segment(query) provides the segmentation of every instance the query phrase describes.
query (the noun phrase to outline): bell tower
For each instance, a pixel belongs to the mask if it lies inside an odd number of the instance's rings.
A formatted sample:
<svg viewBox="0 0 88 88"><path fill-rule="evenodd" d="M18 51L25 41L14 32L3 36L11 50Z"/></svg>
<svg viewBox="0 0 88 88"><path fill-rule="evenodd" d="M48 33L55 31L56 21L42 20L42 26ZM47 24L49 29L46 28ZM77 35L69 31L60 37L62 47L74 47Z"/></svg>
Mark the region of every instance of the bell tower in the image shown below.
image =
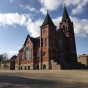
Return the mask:
<svg viewBox="0 0 88 88"><path fill-rule="evenodd" d="M47 14L43 23L41 27L40 28L40 42L41 56L41 61L42 67L40 68L44 69L46 64L46 69L47 69L51 68L49 67L49 63L51 56L51 52L52 52L51 48L54 49L54 46L57 46L55 45L56 41L56 27L51 19L51 16L50 18L48 11ZM51 47L51 46L52 46L53 47Z"/></svg>
<svg viewBox="0 0 88 88"><path fill-rule="evenodd" d="M65 35L67 40L67 49L66 49L68 52L69 59L68 62L73 62L77 61L77 56L76 49L75 36L74 29L73 22L71 22L70 18L67 11L66 6L64 6L64 10L63 14L62 21L60 24L60 27Z"/></svg>
<svg viewBox="0 0 88 88"><path fill-rule="evenodd" d="M72 33L74 37L74 33L73 22L71 22L70 18L66 9L66 6L64 6L64 10L63 14L62 21L60 24L60 29L61 27L63 31L66 36L66 37L70 37L71 39L72 35Z"/></svg>

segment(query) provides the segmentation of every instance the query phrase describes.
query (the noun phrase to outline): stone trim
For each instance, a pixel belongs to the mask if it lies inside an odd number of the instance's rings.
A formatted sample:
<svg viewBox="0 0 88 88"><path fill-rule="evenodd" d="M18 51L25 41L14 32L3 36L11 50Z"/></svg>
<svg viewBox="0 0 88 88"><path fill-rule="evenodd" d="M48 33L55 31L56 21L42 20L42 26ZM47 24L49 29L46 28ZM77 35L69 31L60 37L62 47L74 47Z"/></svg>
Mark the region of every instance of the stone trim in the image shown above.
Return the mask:
<svg viewBox="0 0 88 88"><path fill-rule="evenodd" d="M20 70L29 70L33 70L33 63L31 64L24 64L20 65ZM30 69L28 69L28 66L30 66ZM25 68L26 65L26 69ZM21 68L22 66L22 69Z"/></svg>
<svg viewBox="0 0 88 88"><path fill-rule="evenodd" d="M41 63L35 63L34 65L34 69L37 69L38 71L37 66L38 64L39 66L39 71L41 68Z"/></svg>
<svg viewBox="0 0 88 88"><path fill-rule="evenodd" d="M49 62L43 62L42 65L42 70L45 70L45 69L43 69L43 65L46 65L46 71L47 70L49 70Z"/></svg>
<svg viewBox="0 0 88 88"><path fill-rule="evenodd" d="M18 70L19 69L19 65L15 65L15 70Z"/></svg>

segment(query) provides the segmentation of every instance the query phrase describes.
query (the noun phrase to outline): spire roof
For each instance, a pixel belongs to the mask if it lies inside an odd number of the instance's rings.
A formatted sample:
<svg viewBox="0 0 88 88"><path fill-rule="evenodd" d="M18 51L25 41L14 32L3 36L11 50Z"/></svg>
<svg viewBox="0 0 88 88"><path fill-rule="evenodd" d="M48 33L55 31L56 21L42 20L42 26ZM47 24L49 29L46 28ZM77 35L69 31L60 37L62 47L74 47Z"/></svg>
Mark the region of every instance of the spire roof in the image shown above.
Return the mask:
<svg viewBox="0 0 88 88"><path fill-rule="evenodd" d="M62 21L64 21L68 20L70 23L71 21L68 14L68 13L66 9L66 6L64 4L64 11L62 19Z"/></svg>
<svg viewBox="0 0 88 88"><path fill-rule="evenodd" d="M50 18L49 14L47 10L47 14L45 19L41 27L46 25L49 24L53 26L55 26L52 20L51 21L51 16Z"/></svg>

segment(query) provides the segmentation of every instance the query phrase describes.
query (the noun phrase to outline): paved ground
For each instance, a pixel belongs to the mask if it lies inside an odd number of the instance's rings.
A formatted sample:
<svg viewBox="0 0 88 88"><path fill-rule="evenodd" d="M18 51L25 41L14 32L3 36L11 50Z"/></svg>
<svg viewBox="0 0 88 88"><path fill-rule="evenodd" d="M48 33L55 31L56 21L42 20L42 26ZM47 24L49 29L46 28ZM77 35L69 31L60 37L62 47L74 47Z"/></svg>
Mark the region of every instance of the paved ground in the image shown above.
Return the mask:
<svg viewBox="0 0 88 88"><path fill-rule="evenodd" d="M56 71L57 70L45 70L41 71L43 70L38 71L38 70L22 71L4 71L0 70L0 88L88 88L88 70L73 70L67 71L69 70L62 70L64 71L60 70Z"/></svg>

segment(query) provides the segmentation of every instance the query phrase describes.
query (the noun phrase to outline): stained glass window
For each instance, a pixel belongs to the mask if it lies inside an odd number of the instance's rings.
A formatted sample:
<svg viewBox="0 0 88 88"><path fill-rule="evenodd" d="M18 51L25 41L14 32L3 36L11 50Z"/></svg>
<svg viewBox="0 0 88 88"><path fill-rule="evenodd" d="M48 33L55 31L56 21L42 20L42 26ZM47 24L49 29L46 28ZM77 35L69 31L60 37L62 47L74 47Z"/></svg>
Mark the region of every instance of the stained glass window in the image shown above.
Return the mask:
<svg viewBox="0 0 88 88"><path fill-rule="evenodd" d="M63 42L60 38L59 43L59 49L62 50L63 48Z"/></svg>

